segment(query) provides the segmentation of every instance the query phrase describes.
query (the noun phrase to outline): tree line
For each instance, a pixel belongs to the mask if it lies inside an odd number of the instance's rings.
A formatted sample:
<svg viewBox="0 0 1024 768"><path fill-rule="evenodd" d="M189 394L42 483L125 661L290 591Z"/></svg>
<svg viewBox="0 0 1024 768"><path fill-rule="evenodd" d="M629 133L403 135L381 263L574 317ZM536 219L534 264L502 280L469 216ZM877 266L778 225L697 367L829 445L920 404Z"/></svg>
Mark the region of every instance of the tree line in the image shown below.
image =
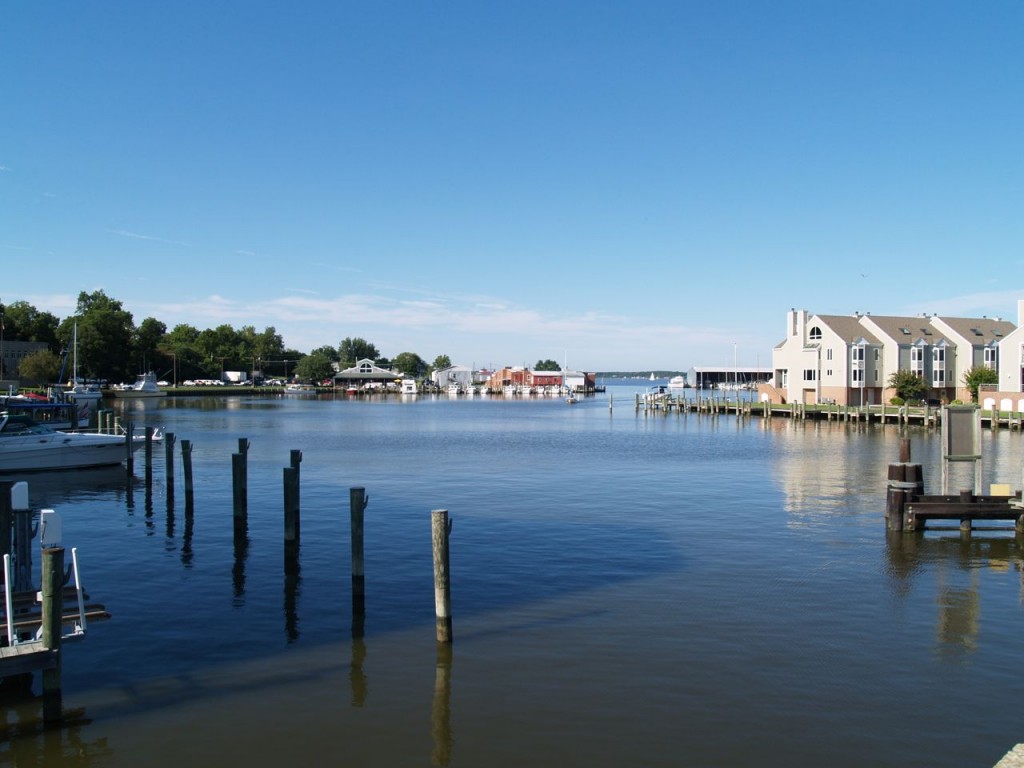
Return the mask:
<svg viewBox="0 0 1024 768"><path fill-rule="evenodd" d="M5 340L46 343L46 348L23 358L19 367L20 377L38 384L69 381L76 356L79 379L114 382L133 380L138 373L154 372L158 378L179 381L191 379L221 379L226 371L244 371L248 376L319 381L334 375L334 363L341 369L354 366L359 359L371 359L380 367L390 367L405 375L418 378L427 375L431 369L451 366L448 355L438 355L430 365L416 353L403 351L390 360L382 356L375 345L361 338L346 337L335 347L323 346L306 353L286 347L281 336L272 325L259 331L253 326L235 328L227 324L204 330L182 323L169 330L164 322L148 316L136 327L131 313L117 300L100 291L79 293L74 315L61 319L22 300L0 305L0 326ZM77 356L73 348L77 337Z"/></svg>

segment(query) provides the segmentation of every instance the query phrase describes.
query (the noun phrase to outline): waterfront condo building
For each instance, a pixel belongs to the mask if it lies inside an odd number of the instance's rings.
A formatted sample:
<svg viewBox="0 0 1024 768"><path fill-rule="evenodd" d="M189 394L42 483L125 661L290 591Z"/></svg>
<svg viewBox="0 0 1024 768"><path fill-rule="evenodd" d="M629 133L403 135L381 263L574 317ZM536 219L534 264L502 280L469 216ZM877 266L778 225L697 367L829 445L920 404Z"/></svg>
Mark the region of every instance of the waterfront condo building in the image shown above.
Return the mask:
<svg viewBox="0 0 1024 768"><path fill-rule="evenodd" d="M970 394L964 382L964 374L973 367L984 366L999 370L999 352L1017 330L1013 323L997 318L959 318L925 315L910 317L873 315L859 312L852 315L819 315L791 309L787 315L786 338L773 349L774 386L762 388L762 397L780 403L833 403L856 406L888 403L895 393L889 384L892 373L903 370L919 375L928 385L926 399L942 402L958 399L970 402ZM1021 379L1021 346L1018 341L1016 368L1018 387Z"/></svg>

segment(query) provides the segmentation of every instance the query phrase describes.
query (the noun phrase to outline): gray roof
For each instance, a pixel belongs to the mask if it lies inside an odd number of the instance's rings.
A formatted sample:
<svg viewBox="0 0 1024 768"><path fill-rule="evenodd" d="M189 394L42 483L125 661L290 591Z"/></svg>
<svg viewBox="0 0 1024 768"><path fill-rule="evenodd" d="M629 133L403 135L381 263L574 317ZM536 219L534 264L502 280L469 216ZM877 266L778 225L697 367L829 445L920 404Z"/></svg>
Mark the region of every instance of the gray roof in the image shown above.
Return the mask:
<svg viewBox="0 0 1024 768"><path fill-rule="evenodd" d="M842 315L813 315L808 321L808 327L817 319L826 325L847 343L852 343L862 338L869 343L874 344L881 343L869 329L860 323L858 316Z"/></svg>
<svg viewBox="0 0 1024 768"><path fill-rule="evenodd" d="M1011 333L1015 328L1013 323L999 319L981 318L957 318L938 316L938 318L963 337L974 344L986 344L994 341L998 342Z"/></svg>
<svg viewBox="0 0 1024 768"><path fill-rule="evenodd" d="M918 340L923 339L933 344L945 339L948 342L952 343L942 332L931 324L928 317L914 316L887 316L867 315L885 334L898 343L912 344Z"/></svg>

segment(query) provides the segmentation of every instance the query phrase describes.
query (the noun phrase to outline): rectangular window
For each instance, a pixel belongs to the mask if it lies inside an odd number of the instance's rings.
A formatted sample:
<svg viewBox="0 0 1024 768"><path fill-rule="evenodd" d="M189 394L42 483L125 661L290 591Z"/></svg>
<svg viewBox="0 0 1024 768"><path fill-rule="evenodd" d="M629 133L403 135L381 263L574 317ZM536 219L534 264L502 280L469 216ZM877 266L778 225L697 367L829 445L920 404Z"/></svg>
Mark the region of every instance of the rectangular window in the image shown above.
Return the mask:
<svg viewBox="0 0 1024 768"><path fill-rule="evenodd" d="M829 362L833 359L833 351L831 348L826 351L826 358Z"/></svg>
<svg viewBox="0 0 1024 768"><path fill-rule="evenodd" d="M855 384L863 383L864 379L864 373L863 369L857 368L852 371L852 379Z"/></svg>
<svg viewBox="0 0 1024 768"><path fill-rule="evenodd" d="M805 369L803 373L803 377L804 381L815 381L817 378L815 369Z"/></svg>

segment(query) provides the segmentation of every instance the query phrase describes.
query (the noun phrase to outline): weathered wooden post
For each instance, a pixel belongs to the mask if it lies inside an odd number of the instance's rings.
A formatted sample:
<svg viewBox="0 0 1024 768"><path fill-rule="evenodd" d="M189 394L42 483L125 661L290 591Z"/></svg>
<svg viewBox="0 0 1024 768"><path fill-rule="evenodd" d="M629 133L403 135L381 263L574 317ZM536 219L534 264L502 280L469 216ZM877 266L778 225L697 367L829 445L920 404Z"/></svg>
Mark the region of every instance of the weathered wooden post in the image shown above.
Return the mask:
<svg viewBox="0 0 1024 768"><path fill-rule="evenodd" d="M55 658L52 666L43 670L42 675L43 699L43 722L52 723L60 721L62 716L61 671L61 646L63 609L64 549L60 547L47 547L42 550L41 599L42 604L41 629L41 638L43 647L52 652Z"/></svg>
<svg viewBox="0 0 1024 768"><path fill-rule="evenodd" d="M364 487L350 487L350 520L352 588L352 600L353 614L360 617L365 611L364 541L364 513L369 500Z"/></svg>
<svg viewBox="0 0 1024 768"><path fill-rule="evenodd" d="M165 482L167 491L168 509L173 508L174 498L174 462L175 434L167 431L164 435L165 458L166 478Z"/></svg>
<svg viewBox="0 0 1024 768"><path fill-rule="evenodd" d="M152 426L146 426L145 429L144 455L145 459L145 482L147 490L152 488L153 473L152 469L153 451L153 444L154 430Z"/></svg>
<svg viewBox="0 0 1024 768"><path fill-rule="evenodd" d="M238 443L239 452L232 455L233 506L234 516L236 523L247 518L247 454L250 442L245 438L239 438Z"/></svg>
<svg viewBox="0 0 1024 768"><path fill-rule="evenodd" d="M297 547L300 539L299 469L294 466L283 468L284 508L284 539L286 550L292 547Z"/></svg>
<svg viewBox="0 0 1024 768"><path fill-rule="evenodd" d="M885 513L887 524L887 529L891 531L904 531L904 515L907 493L905 487L905 470L907 465L902 463L888 465L888 482Z"/></svg>
<svg viewBox="0 0 1024 768"><path fill-rule="evenodd" d="M124 437L125 437L126 460L127 474L130 476L134 474L134 462L133 439L134 425L130 420L127 424Z"/></svg>
<svg viewBox="0 0 1024 768"><path fill-rule="evenodd" d="M449 540L452 524L448 517L448 509L432 510L432 537L436 627L437 642L452 643L452 625L450 591L450 559Z"/></svg>
<svg viewBox="0 0 1024 768"><path fill-rule="evenodd" d="M191 515L194 510L194 496L191 452L192 454L192 441L183 439L181 442L181 449L184 481L185 497L185 509L186 515Z"/></svg>
<svg viewBox="0 0 1024 768"><path fill-rule="evenodd" d="M924 493L923 473L921 464L911 464L911 442L909 438L900 438L900 464L889 464L887 496L885 513L888 531L903 531L905 526L905 508L907 503L912 501Z"/></svg>

